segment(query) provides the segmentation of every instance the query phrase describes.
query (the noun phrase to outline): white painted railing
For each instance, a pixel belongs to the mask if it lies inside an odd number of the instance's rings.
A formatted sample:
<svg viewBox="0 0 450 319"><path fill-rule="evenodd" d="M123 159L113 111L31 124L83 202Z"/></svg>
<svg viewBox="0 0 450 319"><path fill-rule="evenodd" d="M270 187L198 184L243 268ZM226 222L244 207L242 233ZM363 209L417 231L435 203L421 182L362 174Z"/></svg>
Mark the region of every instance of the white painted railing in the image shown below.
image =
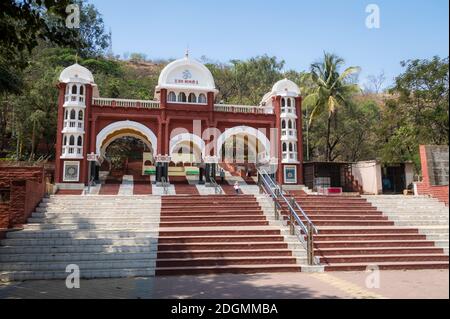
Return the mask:
<svg viewBox="0 0 450 319"><path fill-rule="evenodd" d="M160 108L160 101L138 100L121 99L101 98L94 98L93 101L93 105L95 105L103 107L112 107L135 108L158 109Z"/></svg>
<svg viewBox="0 0 450 319"><path fill-rule="evenodd" d="M245 113L264 114L273 114L273 109L272 107L252 106L238 105L234 105L216 104L213 109L217 112L222 112L241 113Z"/></svg>

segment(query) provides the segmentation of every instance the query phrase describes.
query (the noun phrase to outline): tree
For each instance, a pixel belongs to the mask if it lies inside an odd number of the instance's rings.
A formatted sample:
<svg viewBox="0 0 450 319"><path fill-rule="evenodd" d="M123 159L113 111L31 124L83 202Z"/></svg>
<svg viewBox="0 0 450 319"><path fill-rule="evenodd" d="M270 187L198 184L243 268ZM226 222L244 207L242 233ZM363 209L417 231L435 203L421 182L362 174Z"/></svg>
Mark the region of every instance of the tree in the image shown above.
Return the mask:
<svg viewBox="0 0 450 319"><path fill-rule="evenodd" d="M355 84L349 82L349 77L359 71L359 67L349 67L339 74L339 69L344 63L343 59L333 54L324 53L323 61L311 64L311 79L314 84L312 91L304 100L305 107L310 107L312 110L309 122L312 123L317 116L325 112L327 113L326 145L325 152L325 160L332 161L332 154L333 150L339 142L339 139L331 140L331 132L333 123L336 130L337 124L337 111L339 107L346 106L351 96L355 93L359 91L359 87Z"/></svg>
<svg viewBox="0 0 450 319"><path fill-rule="evenodd" d="M384 71L382 71L377 75L369 75L367 78L367 82L365 86L365 93L370 93L379 94L381 91L384 84L386 80L386 77Z"/></svg>

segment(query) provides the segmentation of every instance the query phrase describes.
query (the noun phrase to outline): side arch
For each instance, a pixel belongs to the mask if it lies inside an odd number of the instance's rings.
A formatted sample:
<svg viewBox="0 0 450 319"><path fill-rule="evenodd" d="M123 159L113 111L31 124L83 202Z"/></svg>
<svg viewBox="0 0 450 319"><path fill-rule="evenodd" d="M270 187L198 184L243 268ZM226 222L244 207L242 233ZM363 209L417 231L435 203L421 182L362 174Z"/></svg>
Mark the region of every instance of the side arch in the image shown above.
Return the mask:
<svg viewBox="0 0 450 319"><path fill-rule="evenodd" d="M101 155L102 146L108 137L115 132L123 130L128 130L135 131L139 133L147 138L151 145L152 154L156 154L157 142L157 137L151 129L144 125L140 123L132 121L118 121L120 122L115 122L109 125L104 128L97 134L96 141L96 154ZM127 135L132 135L131 133Z"/></svg>
<svg viewBox="0 0 450 319"><path fill-rule="evenodd" d="M263 156L265 158L270 158L270 149L271 145L269 140L264 133L252 127L246 126L237 126L232 128L225 130L225 132L221 134L217 140L216 149L216 156L220 156L220 152L227 139L235 135L249 135L255 137L258 142L264 147L264 151Z"/></svg>
<svg viewBox="0 0 450 319"><path fill-rule="evenodd" d="M178 145L185 142L192 143L200 152L202 157L206 156L205 155L205 151L206 145L204 141L198 136L194 134L188 133L182 133L184 134L179 134L173 137L170 141L170 154L172 154L175 152ZM198 158L199 162L203 158Z"/></svg>

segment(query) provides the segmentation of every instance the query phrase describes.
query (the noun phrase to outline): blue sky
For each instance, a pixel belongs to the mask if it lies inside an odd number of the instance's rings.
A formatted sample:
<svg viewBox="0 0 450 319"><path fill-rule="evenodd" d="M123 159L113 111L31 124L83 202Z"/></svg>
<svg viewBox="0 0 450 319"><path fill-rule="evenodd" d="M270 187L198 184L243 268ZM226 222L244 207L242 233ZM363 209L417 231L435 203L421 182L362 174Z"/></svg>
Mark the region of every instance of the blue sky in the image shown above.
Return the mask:
<svg viewBox="0 0 450 319"><path fill-rule="evenodd" d="M402 71L399 61L415 58L429 58L435 55L448 57L449 39L449 0L279 0L275 1L261 0L230 0L226 1L204 0L130 0L126 1L108 0L90 0L102 13L106 26L112 28L114 53L136 52L145 53L150 58L180 58L188 45L192 57L199 58L204 55L211 59L226 62L232 59L242 59L265 54L274 55L286 61L286 69L307 70L312 62L317 61L325 51L333 52L343 57L348 65L356 65L362 68L360 80L363 84L368 74L377 74L384 70L389 83ZM368 15L365 10L370 3L379 5L381 24L380 29L367 29L365 22Z"/></svg>

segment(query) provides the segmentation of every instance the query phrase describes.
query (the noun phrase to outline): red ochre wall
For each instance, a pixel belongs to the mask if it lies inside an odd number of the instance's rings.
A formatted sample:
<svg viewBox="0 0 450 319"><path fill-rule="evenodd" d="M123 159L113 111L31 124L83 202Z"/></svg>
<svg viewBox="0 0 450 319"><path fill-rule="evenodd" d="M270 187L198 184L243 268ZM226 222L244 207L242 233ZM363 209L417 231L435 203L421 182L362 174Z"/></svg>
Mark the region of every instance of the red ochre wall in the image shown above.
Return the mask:
<svg viewBox="0 0 450 319"><path fill-rule="evenodd" d="M28 219L36 207L45 195L46 186L43 167L0 167L0 188L4 190L9 190L10 194L10 201L5 203L0 203L0 229L5 229L19 227L26 223Z"/></svg>
<svg viewBox="0 0 450 319"><path fill-rule="evenodd" d="M420 153L422 172L423 179L422 182L417 183L417 190L419 195L428 195L438 199L443 202L448 206L449 204L449 185L443 186L439 186L431 185L430 180L426 147L425 145L420 145L419 153Z"/></svg>

